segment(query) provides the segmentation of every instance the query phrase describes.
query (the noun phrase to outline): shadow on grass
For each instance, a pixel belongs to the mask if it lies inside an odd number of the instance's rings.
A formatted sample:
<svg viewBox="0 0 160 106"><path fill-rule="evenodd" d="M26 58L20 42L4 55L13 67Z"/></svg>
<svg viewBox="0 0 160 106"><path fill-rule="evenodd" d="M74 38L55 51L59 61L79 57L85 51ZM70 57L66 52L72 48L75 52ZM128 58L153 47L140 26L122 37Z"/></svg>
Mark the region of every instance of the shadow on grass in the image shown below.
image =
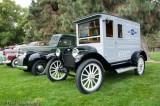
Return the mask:
<svg viewBox="0 0 160 106"><path fill-rule="evenodd" d="M134 71L133 70L128 72L122 73L121 74L113 73L105 72L104 80L103 83L108 84L106 85L110 84L108 85L118 83L127 79L129 79L135 77ZM74 85L75 83L75 77L72 77L68 76L66 80L60 81L57 82L62 82L62 84L65 82L69 84L71 84L71 81Z"/></svg>

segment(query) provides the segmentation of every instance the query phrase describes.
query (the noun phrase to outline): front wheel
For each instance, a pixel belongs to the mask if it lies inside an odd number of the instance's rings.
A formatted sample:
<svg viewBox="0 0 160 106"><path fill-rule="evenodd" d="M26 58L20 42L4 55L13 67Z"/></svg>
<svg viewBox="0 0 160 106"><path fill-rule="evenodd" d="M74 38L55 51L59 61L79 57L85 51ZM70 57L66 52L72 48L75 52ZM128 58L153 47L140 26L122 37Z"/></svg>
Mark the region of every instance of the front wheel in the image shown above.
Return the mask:
<svg viewBox="0 0 160 106"><path fill-rule="evenodd" d="M87 60L82 63L81 64L78 68L77 70L76 77L76 83L77 87L81 93L86 94L91 93L96 91L101 87L104 77L104 70L102 65L98 60L94 59L90 59L88 60Z"/></svg>
<svg viewBox="0 0 160 106"><path fill-rule="evenodd" d="M56 59L51 59L48 63L46 67L46 74L49 80L54 81L58 81L65 80L66 79L68 75L65 73L68 73L68 70L67 69L63 67L63 65L61 61Z"/></svg>
<svg viewBox="0 0 160 106"><path fill-rule="evenodd" d="M14 58L11 63L12 68L13 67L16 67L18 64L17 58Z"/></svg>
<svg viewBox="0 0 160 106"><path fill-rule="evenodd" d="M36 76L39 75L45 75L46 71L45 73L45 69L47 62L44 60L40 60L36 61L33 65L31 71L32 69L32 74Z"/></svg>
<svg viewBox="0 0 160 106"><path fill-rule="evenodd" d="M144 57L140 55L137 62L137 69L134 70L136 75L142 75L144 73L145 67L145 62Z"/></svg>

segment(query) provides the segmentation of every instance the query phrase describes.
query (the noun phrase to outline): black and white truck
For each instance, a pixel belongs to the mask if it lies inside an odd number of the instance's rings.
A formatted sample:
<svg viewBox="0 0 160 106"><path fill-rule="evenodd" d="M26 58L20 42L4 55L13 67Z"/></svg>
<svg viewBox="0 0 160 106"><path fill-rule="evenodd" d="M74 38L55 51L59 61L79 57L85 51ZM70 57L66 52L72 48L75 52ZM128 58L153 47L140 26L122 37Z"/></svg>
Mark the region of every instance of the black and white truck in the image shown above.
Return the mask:
<svg viewBox="0 0 160 106"><path fill-rule="evenodd" d="M48 64L46 69L47 71L47 75L51 81L56 81L63 80L69 75L69 70L75 70L76 83L77 87L80 91L80 92L85 94L94 92L98 90L101 86L104 78L104 71L116 72L117 74L124 72L134 70L136 75L143 75L145 68L145 61L147 61L147 57L145 52L141 50L140 24L132 21L115 16L109 14L101 13L96 13L73 21L76 25L77 47L73 48L67 48L62 54L60 50L56 51L57 57L51 60Z"/></svg>

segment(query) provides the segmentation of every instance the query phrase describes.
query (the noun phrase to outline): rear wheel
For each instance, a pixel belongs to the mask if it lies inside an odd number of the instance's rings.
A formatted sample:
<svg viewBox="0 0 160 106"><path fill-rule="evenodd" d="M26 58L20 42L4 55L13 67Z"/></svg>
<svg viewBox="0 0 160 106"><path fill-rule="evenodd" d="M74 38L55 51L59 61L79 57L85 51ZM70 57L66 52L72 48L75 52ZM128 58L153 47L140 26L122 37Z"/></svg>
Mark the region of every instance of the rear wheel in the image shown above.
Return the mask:
<svg viewBox="0 0 160 106"><path fill-rule="evenodd" d="M45 69L47 62L44 60L40 60L36 61L33 65L31 71L32 69L32 74L36 76L39 75L45 75L46 71L45 73Z"/></svg>
<svg viewBox="0 0 160 106"><path fill-rule="evenodd" d="M104 78L104 71L103 67L99 61L95 59L90 59L85 61L78 67L76 75L76 84L81 93L87 94L90 93L97 91L101 86Z"/></svg>
<svg viewBox="0 0 160 106"><path fill-rule="evenodd" d="M16 58L12 60L11 65L12 67L16 67L18 64L17 58Z"/></svg>
<svg viewBox="0 0 160 106"><path fill-rule="evenodd" d="M144 73L145 67L145 62L144 57L140 55L137 62L137 69L134 70L136 75L142 75Z"/></svg>
<svg viewBox="0 0 160 106"><path fill-rule="evenodd" d="M65 80L66 79L68 75L65 73L68 73L68 70L67 69L63 67L63 65L61 61L56 59L51 59L48 63L46 67L46 74L49 80L54 81L58 81Z"/></svg>

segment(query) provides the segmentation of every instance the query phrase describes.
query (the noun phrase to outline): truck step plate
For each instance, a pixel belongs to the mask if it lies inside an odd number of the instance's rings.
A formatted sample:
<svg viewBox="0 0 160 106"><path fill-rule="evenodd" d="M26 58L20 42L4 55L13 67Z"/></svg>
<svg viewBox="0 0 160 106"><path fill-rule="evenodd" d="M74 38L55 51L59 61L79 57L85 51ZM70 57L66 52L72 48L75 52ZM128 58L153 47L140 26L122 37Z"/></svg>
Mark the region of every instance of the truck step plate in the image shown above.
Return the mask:
<svg viewBox="0 0 160 106"><path fill-rule="evenodd" d="M116 70L118 74L121 73L132 70L137 68L138 67L131 66L130 67L126 67L117 69Z"/></svg>

